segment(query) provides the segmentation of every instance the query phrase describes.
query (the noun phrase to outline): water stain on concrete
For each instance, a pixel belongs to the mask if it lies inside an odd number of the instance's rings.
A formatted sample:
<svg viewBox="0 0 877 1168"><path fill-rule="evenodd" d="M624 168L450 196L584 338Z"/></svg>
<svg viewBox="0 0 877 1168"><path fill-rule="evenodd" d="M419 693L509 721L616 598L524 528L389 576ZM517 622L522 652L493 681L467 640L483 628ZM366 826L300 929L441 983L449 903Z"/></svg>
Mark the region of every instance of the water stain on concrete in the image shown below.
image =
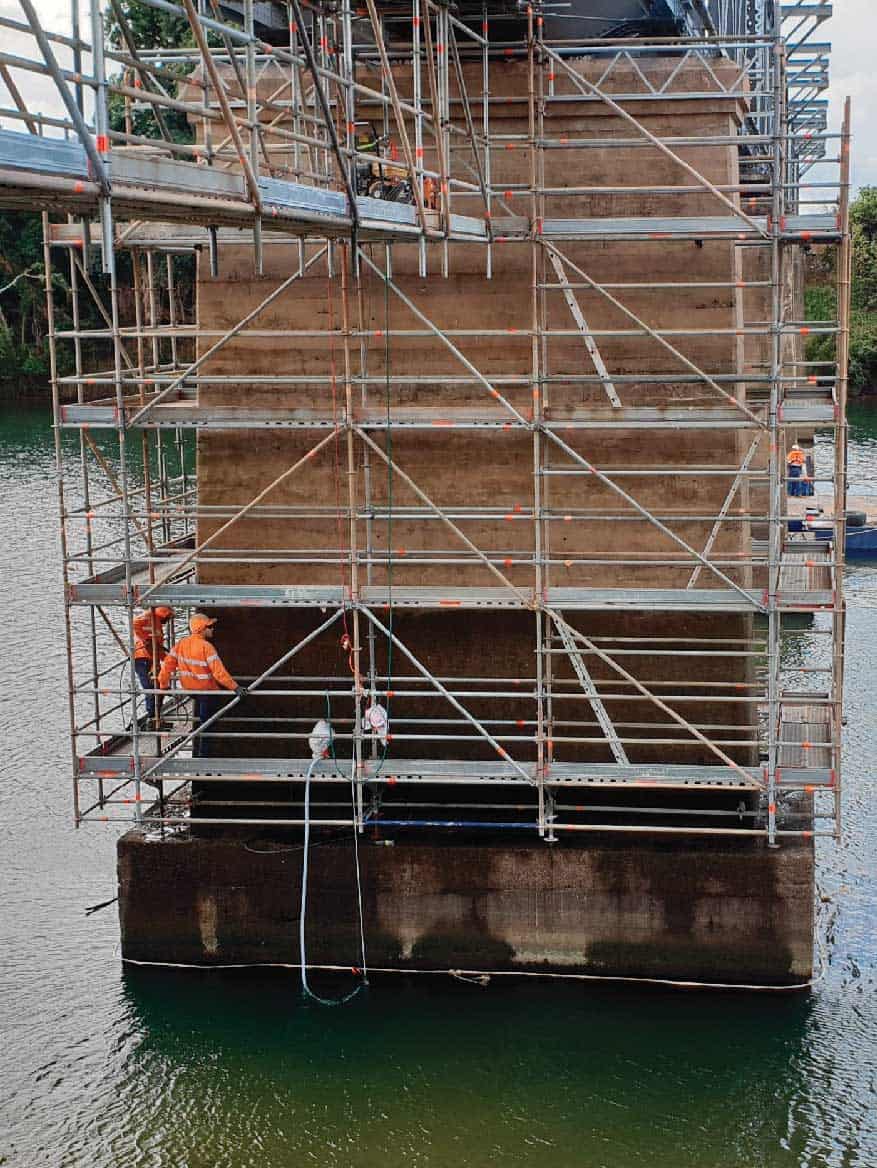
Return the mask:
<svg viewBox="0 0 877 1168"><path fill-rule="evenodd" d="M198 896L196 904L197 919L201 940L205 953L214 957L219 952L219 944L217 932L218 912L215 898L211 895L203 894Z"/></svg>

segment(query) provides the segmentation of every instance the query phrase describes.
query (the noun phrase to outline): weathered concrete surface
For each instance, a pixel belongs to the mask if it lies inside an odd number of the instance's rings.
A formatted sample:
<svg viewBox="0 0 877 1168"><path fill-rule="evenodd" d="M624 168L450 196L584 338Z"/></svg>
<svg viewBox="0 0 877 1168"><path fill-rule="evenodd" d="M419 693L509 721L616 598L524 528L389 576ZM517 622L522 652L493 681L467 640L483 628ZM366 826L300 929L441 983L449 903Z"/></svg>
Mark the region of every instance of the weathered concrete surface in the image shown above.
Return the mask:
<svg viewBox="0 0 877 1168"><path fill-rule="evenodd" d="M536 971L676 978L740 984L798 984L812 975L813 842L798 841L772 851L758 843L676 840L672 842L595 837L556 844L508 842L492 847L480 842L397 841L392 848L364 841L360 849L368 963L373 967ZM123 957L135 960L219 964L233 962L298 962L301 843L266 839L170 837L162 842L132 830L119 841L118 866ZM316 964L359 965L352 845L347 841L323 842L311 852L307 959Z"/></svg>
<svg viewBox="0 0 877 1168"><path fill-rule="evenodd" d="M614 292L652 327L697 332L672 338L678 350L713 374L739 374L764 362L760 349L745 354L742 324L763 315L736 285L743 273L741 251L731 240L565 242L563 250L596 280L635 285ZM440 508L472 510L461 522L468 538L521 590L536 588L533 439L527 431L469 430L440 425L431 431L393 431L391 457ZM327 416L343 408L345 356L339 265L330 280L322 260L259 315L252 332L237 337L206 363L203 373L241 379L199 387L201 404L318 409ZM515 374L525 383L504 387L505 396L526 416L532 407L532 282L557 283L541 252L534 272L530 242L494 247L492 279L487 279L483 247L451 245L447 280L441 276L441 248L428 247L428 279L419 276L415 246L393 245L393 277L441 329L470 331L453 341L489 380ZM593 476L541 475L540 506L554 517L542 524L542 586L685 587L693 564L674 542ZM271 492L271 507L325 508L323 516L297 521L262 513L240 520L215 544L199 566L199 580L209 584L350 584L349 574L331 556L347 543L347 456L342 437ZM351 365L374 381L353 387L354 406L375 410L435 409L439 422L495 406L481 384L459 384L464 367L365 266L359 295L350 290ZM689 467L737 467L752 437L743 430L564 430L563 441L608 472L661 465L667 474L617 480L694 548L704 548L733 477L682 475ZM445 589L497 585L496 577L438 522L407 519L399 510L422 503L357 437L354 449L355 541L372 563L360 565L360 583ZM545 162L546 216L718 214L725 211L710 192L566 195L571 186L685 185L688 176L671 159L634 143L546 151ZM529 613L460 612L447 607L426 614L394 613L396 633L436 676L534 677L535 625ZM202 504L234 510L288 469L322 436L312 430L206 432L198 438L198 488ZM659 377L619 386L626 406L728 406L711 387L672 380L686 368L603 297L581 288L576 293L592 327L612 332L598 341L610 372ZM726 750L742 763L757 761L753 746L733 743L753 736L754 707L739 698L753 678L751 659L701 658L657 654L634 661L641 678L666 682L674 693L703 699L705 682L731 681L741 688L730 701L679 702L681 714L725 728ZM666 102L628 103L651 133L692 139L734 135L746 97L721 92L704 67L670 58L640 63L656 84L674 72L673 95ZM199 271L198 318L204 328L225 331L251 310L298 265L298 247L269 243L262 277L255 276L251 248L223 248L218 279ZM223 613L217 644L231 671L255 677L321 620L320 613L248 610ZM573 379L593 369L562 295L545 292L545 322L553 331L540 358L542 372L552 377L544 408L554 420L577 408L607 405L604 388ZM702 637L748 638L751 618L646 614L573 618L589 635L669 638ZM630 137L629 127L603 104L582 98L562 76L556 88L566 102L549 107L546 133L577 140ZM491 123L495 134L526 133L527 63L511 61L493 70ZM731 579L750 587L749 545L747 488L744 483L713 548ZM716 184L740 180L736 148L712 144L681 147L682 156ZM530 758L535 703L473 700L476 716L524 721L514 757ZM333 629L295 662L296 674L343 676L347 664ZM630 745L633 761L714 762L716 757L688 735L678 746ZM529 180L529 151L522 146L492 150L493 182L511 186ZM653 704L634 699L612 704L612 714L648 739L650 722L667 722ZM610 761L606 746L557 741L557 761ZM318 703L259 700L245 713L323 715ZM302 752L297 744L262 737L238 745L255 756ZM394 704L394 717L429 718L436 701L405 698ZM619 64L606 87L629 94L644 84L634 69ZM542 471L576 469L565 454L545 441ZM582 702L555 697L558 718L590 717ZM399 742L393 753L431 756L440 744ZM287 387L246 382L259 373L305 378ZM529 200L517 192L503 200L515 214L529 215ZM223 519L201 516L199 539L212 535ZM481 744L462 744L454 757L486 757ZM574 67L594 80L604 67L582 60ZM559 656L554 667L560 683L573 675L569 663ZM702 571L698 587L725 587L713 572ZM398 651L392 673L413 672ZM384 262L383 247L366 245L378 265ZM402 92L410 92L410 76L398 71ZM380 517L392 494L393 522ZM606 671L596 659L588 662L599 679ZM689 280L699 287L662 289ZM387 328L395 332L387 361Z"/></svg>

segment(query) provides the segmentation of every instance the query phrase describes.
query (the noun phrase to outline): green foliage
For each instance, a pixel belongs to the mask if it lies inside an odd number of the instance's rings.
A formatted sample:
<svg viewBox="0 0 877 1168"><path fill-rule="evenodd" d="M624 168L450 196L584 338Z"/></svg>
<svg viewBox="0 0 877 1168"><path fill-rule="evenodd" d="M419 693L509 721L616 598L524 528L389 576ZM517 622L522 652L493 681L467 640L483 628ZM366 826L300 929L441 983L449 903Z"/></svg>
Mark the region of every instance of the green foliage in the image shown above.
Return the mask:
<svg viewBox="0 0 877 1168"><path fill-rule="evenodd" d="M852 270L849 382L854 393L870 390L877 386L877 187L863 187L850 207L852 242Z"/></svg>
<svg viewBox="0 0 877 1168"><path fill-rule="evenodd" d="M849 383L853 392L862 392L873 389L877 384L877 315L871 313L853 312L851 322L849 374Z"/></svg>
<svg viewBox="0 0 877 1168"><path fill-rule="evenodd" d="M120 0L119 7L137 45L155 48L172 48L192 45L192 40L188 23L184 18L152 8L136 0ZM111 6L107 13L108 38L113 48L124 49L124 44L119 23Z"/></svg>
<svg viewBox="0 0 877 1168"><path fill-rule="evenodd" d="M0 385L15 387L34 378L44 381L48 373L47 337L41 223L38 215L8 212L0 216L0 304Z"/></svg>
<svg viewBox="0 0 877 1168"><path fill-rule="evenodd" d="M111 6L107 14L108 39L113 48L131 55L126 32L137 47L171 48L190 47L193 43L191 29L184 19L149 7L137 0L118 0L119 13ZM154 106L139 108L122 95L113 93L109 100L109 117L111 129L118 132L128 130L136 136L157 139L165 136ZM163 107L160 116L172 141L187 143L193 141L193 134L185 113ZM154 78L144 77L130 67L116 77L131 88L157 87ZM162 63L162 69L183 79L187 68L170 62ZM178 83L163 76L161 85L170 98L177 95Z"/></svg>
<svg viewBox="0 0 877 1168"><path fill-rule="evenodd" d="M872 390L877 384L877 188L864 187L850 207L852 242L852 273L849 374L849 385L853 394ZM824 257L820 261L808 264L809 277L818 281L805 289L805 318L809 321L830 321L836 319L837 309L835 285L820 282L831 277L830 266ZM805 352L808 362L834 362L836 352L835 337L831 335L815 335L808 339Z"/></svg>
<svg viewBox="0 0 877 1168"><path fill-rule="evenodd" d="M833 320L836 316L836 289L831 285L815 285L805 289L804 299L805 303L805 319L810 322ZM818 334L808 338L805 347L805 359L809 362L833 362L835 358L835 337L831 335L822 335Z"/></svg>
<svg viewBox="0 0 877 1168"><path fill-rule="evenodd" d="M850 207L850 219L854 230L859 232L871 239L877 238L877 188L866 186L861 189Z"/></svg>
<svg viewBox="0 0 877 1168"><path fill-rule="evenodd" d="M1 212L0 223L0 394L11 395L32 388L44 389L49 376L49 364L41 220L38 214ZM193 43L187 21L149 7L138 0L119 0L119 8L135 44L166 48L187 47ZM162 131L151 109L125 108L125 99L113 94L110 101L110 124L114 130L125 130L128 115L134 135L157 139ZM70 287L64 276L54 271L56 325L60 329L71 327ZM178 290L183 304L192 303L194 275L192 262L187 256L174 259ZM162 114L172 140L191 142L193 135L185 115L169 109ZM113 7L107 11L108 40L113 47L129 55L129 47ZM97 310L87 292L80 297L81 323L85 328L103 325ZM60 374L70 373L71 345L59 345ZM158 265L159 296L167 296L163 265ZM183 78L185 67L171 63L163 67ZM178 86L171 80L163 80L165 91L173 97ZM82 359L88 366L96 355L85 345ZM123 81L134 89L135 72L127 69ZM126 263L120 263L120 284L125 285ZM93 281L99 289L104 279L93 273Z"/></svg>
<svg viewBox="0 0 877 1168"><path fill-rule="evenodd" d="M809 321L833 321L836 317L837 307L836 288L830 285L817 285L805 288L805 319Z"/></svg>
<svg viewBox="0 0 877 1168"><path fill-rule="evenodd" d="M850 328L849 383L852 393L861 393L877 385L877 313L855 308L851 313ZM836 289L831 286L820 285L806 289L805 295L806 320L811 321L830 321L836 318ZM817 335L809 337L806 346L805 355L807 362L834 362L836 349L834 335Z"/></svg>
<svg viewBox="0 0 877 1168"><path fill-rule="evenodd" d="M852 235L853 265L852 307L859 310L877 310L877 188L866 187L861 190L850 209Z"/></svg>

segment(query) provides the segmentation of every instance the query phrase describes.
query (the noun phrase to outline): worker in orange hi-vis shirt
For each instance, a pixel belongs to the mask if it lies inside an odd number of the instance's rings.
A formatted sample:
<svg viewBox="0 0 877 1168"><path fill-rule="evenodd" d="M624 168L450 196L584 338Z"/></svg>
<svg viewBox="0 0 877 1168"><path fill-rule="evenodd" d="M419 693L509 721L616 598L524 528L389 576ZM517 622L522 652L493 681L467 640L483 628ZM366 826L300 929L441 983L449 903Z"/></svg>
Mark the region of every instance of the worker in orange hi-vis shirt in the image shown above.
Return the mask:
<svg viewBox="0 0 877 1168"><path fill-rule="evenodd" d="M167 606L159 606L136 614L133 621L134 643L134 664L136 673L141 686L146 691L156 688L156 678L167 651L164 641L164 626L174 617L174 610ZM161 706L161 698L147 691L145 697L146 711L148 719L154 719L160 716Z"/></svg>
<svg viewBox="0 0 877 1168"><path fill-rule="evenodd" d="M190 635L177 642L164 659L159 677L159 689L168 689L175 673L179 678L182 689L193 697L195 704L195 723L196 729L219 710L219 690L233 691L240 698L247 693L246 688L239 686L223 664L212 642L216 619L199 612L192 615L189 622ZM196 734L192 742L192 757L207 757L210 752L209 741Z"/></svg>
<svg viewBox="0 0 877 1168"><path fill-rule="evenodd" d="M792 496L800 496L806 493L803 487L802 479L806 478L806 456L800 445L796 442L792 446L787 456L787 495Z"/></svg>

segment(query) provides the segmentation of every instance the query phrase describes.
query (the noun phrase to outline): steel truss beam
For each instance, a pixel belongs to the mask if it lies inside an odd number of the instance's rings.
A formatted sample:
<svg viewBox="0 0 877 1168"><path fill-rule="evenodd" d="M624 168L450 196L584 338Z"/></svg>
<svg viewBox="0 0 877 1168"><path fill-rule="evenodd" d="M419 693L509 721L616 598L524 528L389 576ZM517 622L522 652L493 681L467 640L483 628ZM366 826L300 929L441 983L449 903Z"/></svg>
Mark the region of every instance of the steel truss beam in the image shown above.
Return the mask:
<svg viewBox="0 0 877 1168"><path fill-rule="evenodd" d="M576 88L597 97L652 145L684 170L699 184L700 188L713 194L733 215L737 216L759 235L768 239L768 233L759 224L736 205L700 172L666 145L613 98L596 85L574 71L559 54L548 48L543 48L555 66L559 67Z"/></svg>

